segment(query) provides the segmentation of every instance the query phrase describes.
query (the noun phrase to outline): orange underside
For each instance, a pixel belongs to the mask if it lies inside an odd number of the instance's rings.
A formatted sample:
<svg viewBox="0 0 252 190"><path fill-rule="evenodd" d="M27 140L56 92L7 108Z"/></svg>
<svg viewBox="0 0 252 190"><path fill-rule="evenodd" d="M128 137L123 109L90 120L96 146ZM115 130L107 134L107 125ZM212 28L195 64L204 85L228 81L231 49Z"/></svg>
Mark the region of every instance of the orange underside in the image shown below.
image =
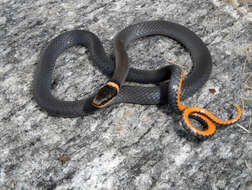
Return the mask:
<svg viewBox="0 0 252 190"><path fill-rule="evenodd" d="M222 120L217 117L210 112L203 108L199 107L192 106L192 107L181 104L180 99L182 85L183 79L183 71L181 71L181 73L179 85L177 95L177 103L178 109L182 112L183 116L183 118L188 128L193 132L199 135L204 136L209 136L214 134L216 130L216 124L221 125L230 125L234 123L240 119L242 114L242 110L238 105L234 105L237 111L237 114L233 119L229 120ZM207 125L208 126L206 130L201 130L193 126L190 121L189 118L190 115L198 116L199 117L205 121Z"/></svg>

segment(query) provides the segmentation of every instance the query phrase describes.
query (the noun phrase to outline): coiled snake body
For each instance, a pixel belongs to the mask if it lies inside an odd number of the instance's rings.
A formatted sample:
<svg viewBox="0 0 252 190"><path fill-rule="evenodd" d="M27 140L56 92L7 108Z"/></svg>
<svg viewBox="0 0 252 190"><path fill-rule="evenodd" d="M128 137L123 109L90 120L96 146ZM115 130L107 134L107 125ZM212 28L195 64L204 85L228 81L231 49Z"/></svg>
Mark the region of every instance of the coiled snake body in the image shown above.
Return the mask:
<svg viewBox="0 0 252 190"><path fill-rule="evenodd" d="M75 30L63 33L52 40L42 54L34 76L33 91L34 98L41 108L45 109L50 115L66 117L78 117L89 113L105 106L124 102L125 103L146 104L153 105L170 103L175 111L185 111L180 109L180 96L182 100L190 96L203 86L208 79L212 68L212 63L210 53L205 45L198 36L188 29L181 25L165 21L148 21L129 26L117 34L113 40L115 63L107 56L101 43L97 36L88 31L80 30ZM99 70L110 78L109 82L101 89L89 97L76 101L65 101L57 99L51 94L50 90L52 75L57 57L66 49L76 45L81 45L87 47L90 53L90 57ZM154 35L159 35L166 36L175 40L184 46L189 52L191 56L193 65L191 70L182 83L183 77L181 79L181 69L174 65L169 65L156 70L141 70L132 68L128 68L128 58L126 50L129 43L137 39ZM142 83L152 83L157 85L153 87L133 86L124 85L124 81ZM208 136L214 133L215 130L211 129L211 132L201 133L189 126L190 131L194 134L200 136ZM199 118L204 119L209 124L207 118L195 112L185 113L189 115L192 114ZM231 123L235 122L241 114L241 109L237 115ZM169 80L168 85L161 82Z"/></svg>

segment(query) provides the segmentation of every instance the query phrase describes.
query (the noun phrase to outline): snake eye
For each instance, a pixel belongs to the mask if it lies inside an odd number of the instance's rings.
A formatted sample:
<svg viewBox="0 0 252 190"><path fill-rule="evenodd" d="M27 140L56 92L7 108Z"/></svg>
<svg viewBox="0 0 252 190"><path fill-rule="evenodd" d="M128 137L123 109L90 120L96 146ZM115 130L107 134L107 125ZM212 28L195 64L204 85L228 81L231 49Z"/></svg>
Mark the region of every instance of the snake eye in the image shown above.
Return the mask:
<svg viewBox="0 0 252 190"><path fill-rule="evenodd" d="M93 105L94 106L98 108L102 108L109 104L115 96L119 93L119 88L117 84L117 86L113 85L115 84L114 82L112 86L110 83L112 83L113 82L108 82L106 86L102 87L95 96L92 103Z"/></svg>

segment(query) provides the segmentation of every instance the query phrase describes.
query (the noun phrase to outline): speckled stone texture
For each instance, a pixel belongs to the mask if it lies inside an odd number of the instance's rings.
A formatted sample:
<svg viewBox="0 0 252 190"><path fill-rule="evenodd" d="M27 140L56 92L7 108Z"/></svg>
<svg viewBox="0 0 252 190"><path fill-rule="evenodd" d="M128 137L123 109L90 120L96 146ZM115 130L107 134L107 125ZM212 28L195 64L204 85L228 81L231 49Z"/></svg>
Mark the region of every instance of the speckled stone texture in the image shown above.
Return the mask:
<svg viewBox="0 0 252 190"><path fill-rule="evenodd" d="M82 0L55 1L45 0L30 1L20 0L0 0L0 8L0 151L0 189L45 190L118 190L149 190L252 190L252 135L248 132L251 119L252 91L243 89L243 84L252 71L252 26L243 14L238 11L226 2L214 0L210 1L198 0L185 1L159 0L154 1L142 0L137 1L133 0ZM122 104L110 107L83 118L66 119L51 117L41 110L32 98L31 89L32 78L41 51L51 39L65 31L73 29L87 29L98 35L102 41L108 54L112 51L111 41L116 33L130 24L157 19L162 19L183 24L196 33L207 45L212 55L214 66L210 79L200 91L184 102L190 105L203 106L222 118L227 119L234 113L232 103L241 104L241 97L244 104L244 113L239 123L228 127L218 127L216 134L206 141L198 142L185 136L180 124L181 118L172 113L166 106L162 107ZM94 68L88 58L88 53L84 47L76 47L68 50L58 59L53 79L53 93L60 98L67 100L81 99L103 84L108 79ZM152 37L131 44L128 51L130 63L132 67L155 69L170 62L182 65L188 70L191 64L190 57L187 52L172 40L162 37ZM252 85L251 79L247 79L248 84Z"/></svg>

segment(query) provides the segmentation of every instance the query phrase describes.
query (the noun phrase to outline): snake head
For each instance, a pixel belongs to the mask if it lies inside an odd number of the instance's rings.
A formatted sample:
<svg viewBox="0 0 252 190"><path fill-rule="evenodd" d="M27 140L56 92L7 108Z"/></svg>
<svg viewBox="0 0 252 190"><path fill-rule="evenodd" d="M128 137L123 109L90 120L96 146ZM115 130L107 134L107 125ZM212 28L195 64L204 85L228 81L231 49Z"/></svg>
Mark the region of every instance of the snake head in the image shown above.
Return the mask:
<svg viewBox="0 0 252 190"><path fill-rule="evenodd" d="M96 107L97 108L103 108L109 104L110 103L111 103L114 97L117 96L120 90L120 89L119 85L114 82L109 81L105 86L101 88L95 96L93 100L92 105Z"/></svg>

